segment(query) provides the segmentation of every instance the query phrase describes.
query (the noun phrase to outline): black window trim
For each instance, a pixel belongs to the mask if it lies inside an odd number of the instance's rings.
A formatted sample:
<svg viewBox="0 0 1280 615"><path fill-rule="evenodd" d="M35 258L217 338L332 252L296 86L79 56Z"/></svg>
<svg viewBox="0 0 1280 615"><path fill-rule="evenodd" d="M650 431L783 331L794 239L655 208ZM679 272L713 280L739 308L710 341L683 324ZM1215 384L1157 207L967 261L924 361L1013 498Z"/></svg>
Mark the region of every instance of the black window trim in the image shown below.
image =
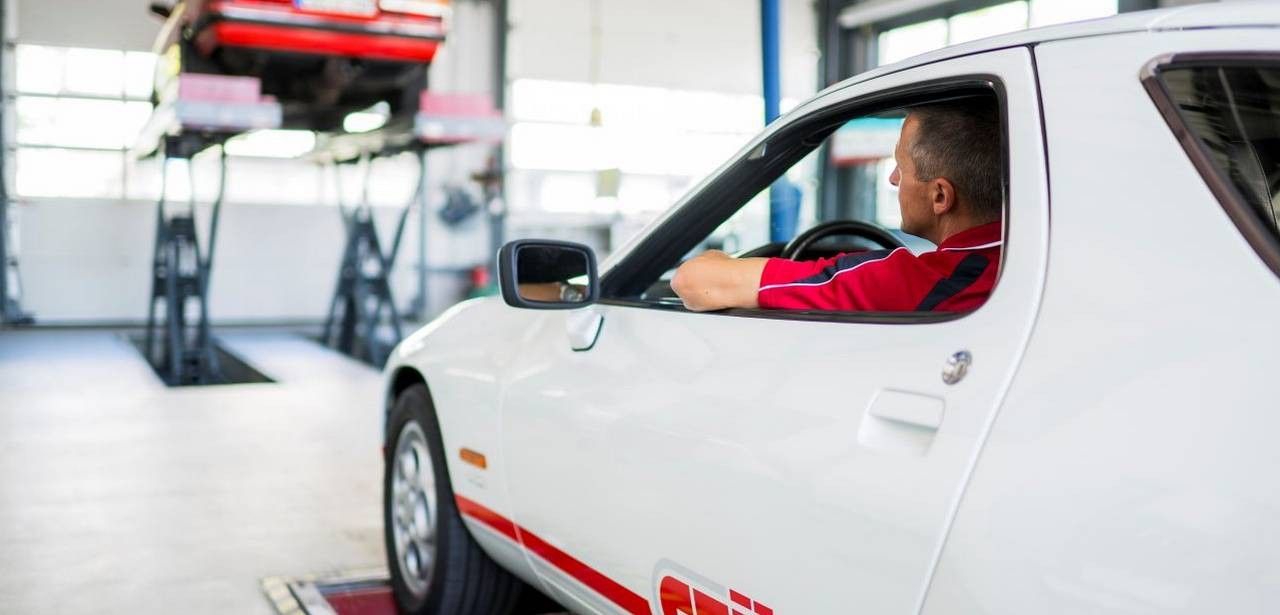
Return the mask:
<svg viewBox="0 0 1280 615"><path fill-rule="evenodd" d="M1255 66L1261 63L1275 65L1280 69L1280 53L1272 52L1207 51L1164 54L1146 63L1140 74L1141 83L1197 171L1228 216L1261 259L1276 275L1280 277L1280 237L1259 220L1233 183L1218 170L1204 146L1181 116L1172 95L1160 77L1163 70L1198 67Z"/></svg>
<svg viewBox="0 0 1280 615"><path fill-rule="evenodd" d="M826 136L849 119L923 102L945 99L948 94L967 95L981 91L996 97L1001 117L1004 220L1009 218L1010 163L1008 97L1004 82L995 74L975 73L941 78L880 90L819 110L784 127L760 145L767 147L783 146L788 150L784 155L765 158L766 168L750 169L752 153L744 154L715 179L688 199L680 209L651 231L644 241L606 272L601 279L601 299L596 303L614 306L692 313L681 305L638 300L626 296L624 282L639 276L648 280L647 271L665 272L687 252L674 246L694 245L730 215L743 207L749 198L768 186L776 176L816 149L809 144L815 135ZM738 308L707 313L720 316L812 321L880 324L931 324L961 319L979 309L963 312L850 312L753 309ZM754 182L738 182L736 177L745 173L755 174ZM1009 226L1006 222L1002 239L1008 241ZM717 200L722 202L708 206L707 200ZM632 288L632 294L638 294L644 289ZM716 219L713 224L698 219Z"/></svg>

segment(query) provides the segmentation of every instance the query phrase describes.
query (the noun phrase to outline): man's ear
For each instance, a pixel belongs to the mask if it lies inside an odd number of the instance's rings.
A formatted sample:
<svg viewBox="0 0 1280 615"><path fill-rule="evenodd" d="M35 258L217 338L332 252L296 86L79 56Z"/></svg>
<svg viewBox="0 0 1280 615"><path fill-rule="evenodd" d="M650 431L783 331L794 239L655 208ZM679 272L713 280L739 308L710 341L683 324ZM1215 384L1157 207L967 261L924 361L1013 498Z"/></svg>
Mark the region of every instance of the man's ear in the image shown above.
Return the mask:
<svg viewBox="0 0 1280 615"><path fill-rule="evenodd" d="M932 209L935 215L942 215L953 210L956 205L957 199L955 187L949 180L943 177L939 177L930 182L930 197Z"/></svg>

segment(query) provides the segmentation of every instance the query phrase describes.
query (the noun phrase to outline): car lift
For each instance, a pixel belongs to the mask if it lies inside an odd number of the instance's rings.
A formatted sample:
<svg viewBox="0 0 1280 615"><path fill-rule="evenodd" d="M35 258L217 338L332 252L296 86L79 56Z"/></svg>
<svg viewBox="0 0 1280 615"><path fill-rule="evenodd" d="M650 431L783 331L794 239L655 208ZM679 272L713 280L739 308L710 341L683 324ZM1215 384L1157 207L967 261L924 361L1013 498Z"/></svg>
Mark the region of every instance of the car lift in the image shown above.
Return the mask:
<svg viewBox="0 0 1280 615"><path fill-rule="evenodd" d="M255 78L208 75L180 75L164 95L144 130L134 154L140 158L158 156L161 164L161 188L156 210L156 233L153 253L152 286L142 350L147 359L169 386L218 384L224 381L210 330L208 300L210 274L227 177L226 140L248 130L279 127L282 115L278 103L262 98ZM196 195L193 156L215 145L220 147L217 195L212 204L206 250L202 253L196 225ZM189 191L188 208L172 213L167 206L170 162L176 159L187 160ZM193 305L196 311L194 321L188 314Z"/></svg>
<svg viewBox="0 0 1280 615"><path fill-rule="evenodd" d="M178 141L179 137L167 137L161 160L161 193L156 212L156 237L154 246L152 288L143 348L145 355L170 386L212 384L222 381L222 377L213 345L208 318L208 285L226 179L226 150L220 151L219 188L211 213L207 252L202 255L196 230L194 182L191 159L195 152L184 151ZM188 178L192 188L187 210L167 216L166 201L169 163L173 157L188 160ZM164 304L164 324L161 336L157 338L157 301ZM188 306L193 300L198 310L193 328L187 322Z"/></svg>
<svg viewBox="0 0 1280 615"><path fill-rule="evenodd" d="M383 365L392 348L403 338L403 324L392 293L390 278L410 211L417 206L420 218L420 233L425 236L427 206L426 154L429 149L465 143L500 142L506 130L502 117L486 96L440 95L423 91L416 115L394 119L376 132L356 134L325 134L317 151L335 165L353 161L365 164L361 203L351 207L338 203L346 234L334 295L330 302L322 336L322 343L376 366ZM208 304L209 279L227 178L225 148L221 150L218 193L213 203L206 250L202 252L196 228L194 184L188 209L180 213L167 212L168 162L174 158L189 160L199 152L249 130L279 127L283 121L280 103L263 97L257 78L201 74L180 74L162 97L140 140L139 157L161 155L162 189L157 210L152 290L143 349L148 360L170 385L212 384L222 381L209 323ZM417 155L419 176L413 200L402 209L389 251L382 246L367 197L369 174L374 159L409 151ZM419 306L426 307L426 268L421 266ZM191 305L197 310L194 319L187 315ZM188 161L188 180L195 181Z"/></svg>
<svg viewBox="0 0 1280 615"><path fill-rule="evenodd" d="M392 348L403 337L401 316L395 305L390 282L390 275L398 254L409 213L417 203L420 212L425 212L425 149L417 149L419 179L412 201L401 210L390 251L383 250L368 199L369 177L374 158L368 154L359 158L364 170L361 203L349 208L342 202L341 175L336 163L333 169L339 197L339 210L346 234L346 239L335 291L331 300L321 339L324 344L376 366L383 366ZM390 339L382 333L390 327Z"/></svg>
<svg viewBox="0 0 1280 615"><path fill-rule="evenodd" d="M321 339L322 343L378 367L383 366L392 349L403 337L403 323L392 294L390 275L397 258L409 213L416 207L419 214L420 243L425 241L427 212L427 152L432 149L466 143L500 142L505 132L505 122L488 97L450 94L436 94L424 91L421 95L419 109L411 124L393 122L373 135L346 135L330 139L327 148L333 151L359 151L357 158L340 161L335 154L330 157L338 183L339 208L346 232L346 239L334 294L331 300ZM418 181L412 200L401 210L390 249L383 250L368 199L368 188L373 161L380 157L398 154L411 151L417 158ZM342 189L337 164L355 161L364 165L360 204L348 208L341 201ZM422 314L426 309L426 263L420 263L419 279L420 293L414 304Z"/></svg>

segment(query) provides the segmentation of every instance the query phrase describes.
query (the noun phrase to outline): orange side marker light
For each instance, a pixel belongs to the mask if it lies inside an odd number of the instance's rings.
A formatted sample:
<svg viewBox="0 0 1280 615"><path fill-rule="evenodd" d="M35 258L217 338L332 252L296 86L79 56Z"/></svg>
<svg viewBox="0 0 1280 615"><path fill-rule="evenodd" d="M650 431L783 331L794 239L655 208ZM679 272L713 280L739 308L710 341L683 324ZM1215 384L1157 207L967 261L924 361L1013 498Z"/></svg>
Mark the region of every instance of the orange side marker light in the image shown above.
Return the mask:
<svg viewBox="0 0 1280 615"><path fill-rule="evenodd" d="M485 455L471 449L465 447L460 449L460 457L465 462L481 469L487 469L487 461Z"/></svg>

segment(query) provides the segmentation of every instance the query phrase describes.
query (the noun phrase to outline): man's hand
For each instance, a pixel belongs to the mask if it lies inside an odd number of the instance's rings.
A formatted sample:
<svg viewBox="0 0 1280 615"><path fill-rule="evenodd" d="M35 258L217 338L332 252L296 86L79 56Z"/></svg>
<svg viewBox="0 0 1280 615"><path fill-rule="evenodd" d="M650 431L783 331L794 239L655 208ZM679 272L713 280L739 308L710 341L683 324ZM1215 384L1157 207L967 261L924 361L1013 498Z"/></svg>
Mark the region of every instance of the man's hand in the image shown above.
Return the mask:
<svg viewBox="0 0 1280 615"><path fill-rule="evenodd" d="M760 281L767 258L750 258L736 259L721 251L711 250L685 261L677 270L672 282L672 288L684 303L685 307L693 311L706 311L733 308L758 308L757 296Z"/></svg>

